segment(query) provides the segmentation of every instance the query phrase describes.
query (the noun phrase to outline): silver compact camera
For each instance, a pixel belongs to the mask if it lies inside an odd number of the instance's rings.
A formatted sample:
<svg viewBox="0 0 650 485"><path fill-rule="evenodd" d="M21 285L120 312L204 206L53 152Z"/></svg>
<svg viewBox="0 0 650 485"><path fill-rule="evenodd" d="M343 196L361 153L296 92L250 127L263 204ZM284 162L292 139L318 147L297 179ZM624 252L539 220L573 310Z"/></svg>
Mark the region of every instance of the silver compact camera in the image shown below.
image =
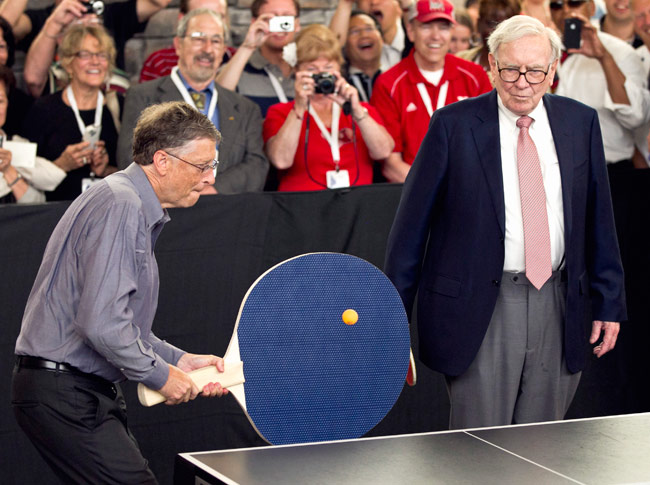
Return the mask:
<svg viewBox="0 0 650 485"><path fill-rule="evenodd" d="M295 28L295 20L293 16L274 16L269 21L269 31L277 33L288 32L293 32Z"/></svg>
<svg viewBox="0 0 650 485"><path fill-rule="evenodd" d="M82 3L86 8L86 14L94 14L100 17L104 12L105 6L103 0L91 0L89 1L83 1Z"/></svg>

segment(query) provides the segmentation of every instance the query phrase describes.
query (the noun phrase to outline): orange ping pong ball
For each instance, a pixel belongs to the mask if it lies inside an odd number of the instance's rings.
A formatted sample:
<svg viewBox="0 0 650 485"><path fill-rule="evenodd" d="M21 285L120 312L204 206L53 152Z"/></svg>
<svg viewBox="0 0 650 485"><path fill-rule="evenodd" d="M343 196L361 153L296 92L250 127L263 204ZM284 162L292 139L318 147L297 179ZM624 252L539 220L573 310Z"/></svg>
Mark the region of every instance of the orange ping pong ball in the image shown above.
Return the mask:
<svg viewBox="0 0 650 485"><path fill-rule="evenodd" d="M343 312L342 317L343 322L347 325L353 325L357 323L358 319L358 314L355 310L351 309L348 309Z"/></svg>

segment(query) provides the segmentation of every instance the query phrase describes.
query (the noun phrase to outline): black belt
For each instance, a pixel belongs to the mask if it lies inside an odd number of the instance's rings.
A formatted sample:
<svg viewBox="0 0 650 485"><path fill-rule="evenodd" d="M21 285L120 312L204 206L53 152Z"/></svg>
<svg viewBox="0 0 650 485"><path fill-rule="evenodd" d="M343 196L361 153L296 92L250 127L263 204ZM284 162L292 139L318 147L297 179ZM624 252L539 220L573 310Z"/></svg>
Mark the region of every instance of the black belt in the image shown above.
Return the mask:
<svg viewBox="0 0 650 485"><path fill-rule="evenodd" d="M83 372L75 367L65 363L61 363L38 357L21 355L16 358L16 367L19 369L32 369L69 374L84 378L88 388L98 392L114 400L118 393L116 385L105 379L96 375Z"/></svg>

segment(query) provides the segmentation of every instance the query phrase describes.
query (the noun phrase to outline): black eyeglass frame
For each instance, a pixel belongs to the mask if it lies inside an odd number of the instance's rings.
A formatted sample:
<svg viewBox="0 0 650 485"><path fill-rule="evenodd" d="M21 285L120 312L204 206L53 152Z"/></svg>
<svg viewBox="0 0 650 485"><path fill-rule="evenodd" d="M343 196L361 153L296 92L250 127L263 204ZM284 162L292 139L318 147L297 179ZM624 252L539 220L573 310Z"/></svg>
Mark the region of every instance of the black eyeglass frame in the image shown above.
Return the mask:
<svg viewBox="0 0 650 485"><path fill-rule="evenodd" d="M534 69L523 71L523 72L518 69L512 68L499 68L498 61L496 61L498 73L501 80L505 82L513 84L517 82L522 75L523 75L525 79L528 84L535 85L543 83L547 76L550 69L551 63L549 63L546 71L538 69ZM543 73L544 77L540 81L532 82L529 79L527 74L531 72L538 73ZM503 78L502 71L517 72L518 74L517 78L513 80L507 80Z"/></svg>

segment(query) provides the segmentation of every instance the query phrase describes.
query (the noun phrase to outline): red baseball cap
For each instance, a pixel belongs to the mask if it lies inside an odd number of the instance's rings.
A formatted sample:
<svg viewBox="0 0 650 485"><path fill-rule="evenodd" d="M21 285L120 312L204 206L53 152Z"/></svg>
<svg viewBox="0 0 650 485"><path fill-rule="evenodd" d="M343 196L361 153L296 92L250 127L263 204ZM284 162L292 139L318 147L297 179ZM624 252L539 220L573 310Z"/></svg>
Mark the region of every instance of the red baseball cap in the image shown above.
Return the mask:
<svg viewBox="0 0 650 485"><path fill-rule="evenodd" d="M456 24L453 11L455 10L453 6L448 0L418 0L411 8L409 16L409 21L416 19L421 22L425 23L433 20L440 19L446 20L454 24Z"/></svg>

